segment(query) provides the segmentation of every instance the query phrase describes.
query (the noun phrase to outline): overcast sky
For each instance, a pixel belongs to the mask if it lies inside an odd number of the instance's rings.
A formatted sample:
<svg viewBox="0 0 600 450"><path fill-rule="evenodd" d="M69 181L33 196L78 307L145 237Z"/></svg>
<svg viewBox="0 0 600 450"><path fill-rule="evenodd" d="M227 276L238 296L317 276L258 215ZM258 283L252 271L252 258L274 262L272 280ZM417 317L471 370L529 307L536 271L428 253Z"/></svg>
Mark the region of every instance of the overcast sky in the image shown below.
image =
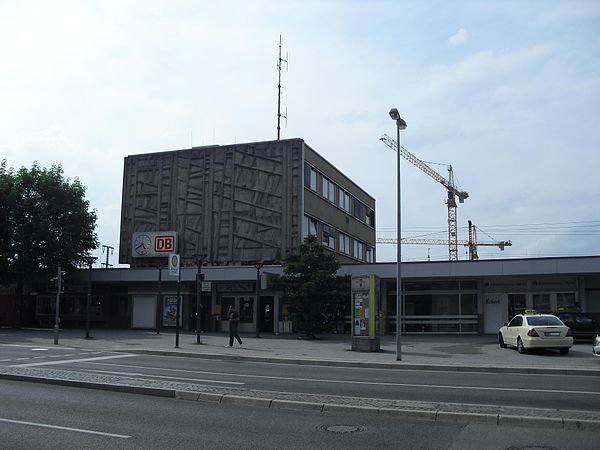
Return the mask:
<svg viewBox="0 0 600 450"><path fill-rule="evenodd" d="M277 119L277 63L280 34L290 70L282 72L282 107L289 119L282 121L282 138L300 138L377 199L377 237L396 237L396 154L378 139L385 133L395 138L395 124L387 113L395 106L409 126L402 134L402 145L445 177L450 163L459 184L471 195L458 209L459 240L467 240L467 220L477 225L479 241L511 240L514 245L502 252L494 247L479 247L480 258L495 258L600 255L600 2L596 1L226 1L0 1L0 159L7 158L9 167L61 164L68 179L78 177L87 188L87 198L98 213L99 242L116 248L109 262L117 265L123 160L126 155L212 144L228 144L276 139ZM447 239L446 190L406 160L402 161L402 236ZM448 259L448 246L403 245L403 261ZM378 245L377 261L396 261L394 245ZM460 247L459 259L465 259L466 247Z"/></svg>

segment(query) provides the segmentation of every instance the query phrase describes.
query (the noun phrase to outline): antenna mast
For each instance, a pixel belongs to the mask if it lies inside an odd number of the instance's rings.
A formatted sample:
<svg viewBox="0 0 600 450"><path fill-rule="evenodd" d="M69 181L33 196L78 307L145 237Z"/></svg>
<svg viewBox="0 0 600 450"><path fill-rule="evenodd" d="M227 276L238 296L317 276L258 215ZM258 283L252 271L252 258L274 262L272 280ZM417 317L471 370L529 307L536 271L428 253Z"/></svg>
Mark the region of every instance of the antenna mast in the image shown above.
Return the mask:
<svg viewBox="0 0 600 450"><path fill-rule="evenodd" d="M283 116L283 118L287 119L287 109L285 116L281 114L281 70L282 62L286 62L286 72L288 68L288 56L286 52L286 59L282 59L281 53L282 49L282 39L280 34L279 51L279 55L277 63L278 73L278 98L277 121L277 140L280 140L280 120Z"/></svg>

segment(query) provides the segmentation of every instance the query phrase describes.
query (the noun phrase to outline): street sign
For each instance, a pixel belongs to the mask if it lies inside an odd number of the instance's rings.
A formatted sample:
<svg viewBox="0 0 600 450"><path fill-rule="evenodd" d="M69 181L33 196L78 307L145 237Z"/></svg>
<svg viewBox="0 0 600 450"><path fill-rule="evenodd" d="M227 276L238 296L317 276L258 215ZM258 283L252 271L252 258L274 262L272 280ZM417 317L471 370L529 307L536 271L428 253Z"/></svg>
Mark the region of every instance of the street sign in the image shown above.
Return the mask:
<svg viewBox="0 0 600 450"><path fill-rule="evenodd" d="M179 275L180 267L180 255L178 254L173 253L171 254L170 254L168 259L169 271L169 275L173 276L177 276Z"/></svg>
<svg viewBox="0 0 600 450"><path fill-rule="evenodd" d="M201 291L204 292L211 292L212 288L212 285L210 281L204 281L202 282Z"/></svg>

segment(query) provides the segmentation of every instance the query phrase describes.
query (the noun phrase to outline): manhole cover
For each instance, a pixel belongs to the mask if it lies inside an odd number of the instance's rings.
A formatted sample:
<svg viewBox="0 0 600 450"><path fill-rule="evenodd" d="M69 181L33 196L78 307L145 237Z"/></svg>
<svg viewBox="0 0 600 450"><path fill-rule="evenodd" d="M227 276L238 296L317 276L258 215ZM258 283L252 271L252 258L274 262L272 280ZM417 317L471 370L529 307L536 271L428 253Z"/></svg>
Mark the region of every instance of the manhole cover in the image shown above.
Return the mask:
<svg viewBox="0 0 600 450"><path fill-rule="evenodd" d="M351 433L360 432L364 431L364 427L351 425L331 425L329 426L323 425L318 427L319 430L334 433Z"/></svg>
<svg viewBox="0 0 600 450"><path fill-rule="evenodd" d="M539 445L522 445L518 446L511 446L506 449L508 450L556 450L556 448L551 446Z"/></svg>

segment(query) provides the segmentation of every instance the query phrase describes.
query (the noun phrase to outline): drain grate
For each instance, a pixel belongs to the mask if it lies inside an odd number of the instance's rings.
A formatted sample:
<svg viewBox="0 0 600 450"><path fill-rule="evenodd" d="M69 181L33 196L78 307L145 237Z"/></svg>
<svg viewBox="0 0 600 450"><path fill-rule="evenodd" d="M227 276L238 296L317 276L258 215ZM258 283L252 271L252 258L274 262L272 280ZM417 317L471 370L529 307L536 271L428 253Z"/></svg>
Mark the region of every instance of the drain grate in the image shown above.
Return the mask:
<svg viewBox="0 0 600 450"><path fill-rule="evenodd" d="M365 430L365 428L361 426L349 425L322 425L317 427L320 431L324 431L334 433L340 434L347 433L354 433L361 432Z"/></svg>

